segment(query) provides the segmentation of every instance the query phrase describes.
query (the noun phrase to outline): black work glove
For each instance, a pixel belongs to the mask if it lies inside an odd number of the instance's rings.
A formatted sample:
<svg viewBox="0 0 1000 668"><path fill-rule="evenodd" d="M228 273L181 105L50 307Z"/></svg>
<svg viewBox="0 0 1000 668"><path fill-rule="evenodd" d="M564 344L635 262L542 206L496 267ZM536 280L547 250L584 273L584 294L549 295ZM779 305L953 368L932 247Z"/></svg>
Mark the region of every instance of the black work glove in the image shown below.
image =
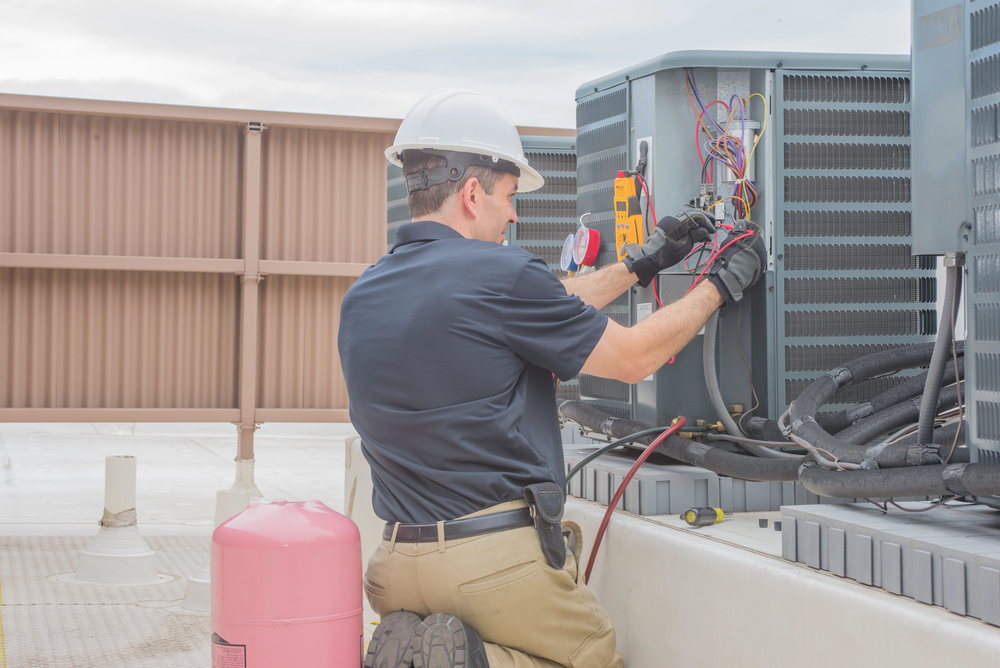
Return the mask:
<svg viewBox="0 0 1000 668"><path fill-rule="evenodd" d="M757 225L750 223L745 231L737 227L722 243L723 250L712 263L708 273L709 280L715 285L726 304L738 302L743 298L744 291L756 283L763 274L767 263L766 249L762 236L762 231ZM753 235L735 242L726 247L728 243L748 232Z"/></svg>
<svg viewBox="0 0 1000 668"><path fill-rule="evenodd" d="M644 245L630 244L626 247L626 257L622 260L630 272L635 273L641 286L646 288L659 272L673 266L684 259L692 250L695 243L710 239L715 230L711 217L699 211L679 219L673 216L666 216L659 221L653 233Z"/></svg>

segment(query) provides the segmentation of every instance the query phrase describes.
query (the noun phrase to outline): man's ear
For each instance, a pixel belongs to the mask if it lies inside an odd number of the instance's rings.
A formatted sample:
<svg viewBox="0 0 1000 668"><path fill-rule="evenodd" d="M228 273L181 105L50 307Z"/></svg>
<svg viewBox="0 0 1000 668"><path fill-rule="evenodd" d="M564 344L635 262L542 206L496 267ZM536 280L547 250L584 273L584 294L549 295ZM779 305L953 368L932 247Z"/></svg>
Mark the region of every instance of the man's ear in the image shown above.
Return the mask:
<svg viewBox="0 0 1000 668"><path fill-rule="evenodd" d="M477 207L480 202L481 194L481 190L477 177L471 177L464 184L460 192L460 196L464 207L468 214L473 218L478 218L478 214Z"/></svg>

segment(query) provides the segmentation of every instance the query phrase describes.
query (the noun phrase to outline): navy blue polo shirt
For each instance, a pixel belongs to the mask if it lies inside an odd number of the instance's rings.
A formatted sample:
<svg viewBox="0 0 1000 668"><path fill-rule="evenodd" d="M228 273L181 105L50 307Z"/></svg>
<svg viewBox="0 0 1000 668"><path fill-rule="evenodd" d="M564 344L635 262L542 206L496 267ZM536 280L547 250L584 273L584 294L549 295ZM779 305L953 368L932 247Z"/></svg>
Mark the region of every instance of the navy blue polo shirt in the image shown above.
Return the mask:
<svg viewBox="0 0 1000 668"><path fill-rule="evenodd" d="M393 249L365 272L346 294L342 304L338 345L349 396L351 420L364 441L363 451L373 471L375 514L389 521L420 523L453 519L499 503L520 499L525 485L547 481L564 484L564 464L552 373L564 381L577 375L605 330L608 317L567 292L541 259L520 248L464 238L458 232L437 222L421 221L400 226Z"/></svg>

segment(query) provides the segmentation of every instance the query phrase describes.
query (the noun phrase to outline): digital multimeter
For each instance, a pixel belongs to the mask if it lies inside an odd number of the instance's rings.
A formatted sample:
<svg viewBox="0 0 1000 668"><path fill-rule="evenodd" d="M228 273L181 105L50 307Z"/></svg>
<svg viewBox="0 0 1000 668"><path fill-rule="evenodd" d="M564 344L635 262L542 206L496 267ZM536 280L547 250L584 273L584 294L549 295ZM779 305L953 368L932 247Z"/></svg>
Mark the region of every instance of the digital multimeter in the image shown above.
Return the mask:
<svg viewBox="0 0 1000 668"><path fill-rule="evenodd" d="M621 261L626 255L625 248L627 244L643 244L642 216L639 198L636 191L635 181L634 177L626 177L624 171L619 171L614 187L615 227L615 240L618 261Z"/></svg>

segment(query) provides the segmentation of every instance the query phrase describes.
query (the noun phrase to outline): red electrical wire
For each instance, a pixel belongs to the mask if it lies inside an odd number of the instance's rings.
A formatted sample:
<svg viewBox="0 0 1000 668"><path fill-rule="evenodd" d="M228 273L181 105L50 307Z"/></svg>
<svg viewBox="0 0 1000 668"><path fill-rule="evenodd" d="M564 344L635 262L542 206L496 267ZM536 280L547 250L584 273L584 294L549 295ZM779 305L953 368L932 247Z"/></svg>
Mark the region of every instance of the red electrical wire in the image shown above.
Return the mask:
<svg viewBox="0 0 1000 668"><path fill-rule="evenodd" d="M636 177L639 179L643 192L645 195L654 219L654 225L657 221L654 204L653 206L652 200L648 192L644 178L640 174L636 173ZM654 296L659 308L664 308L658 294L658 285L654 276L653 288L654 286ZM645 231L645 223L643 226Z"/></svg>
<svg viewBox="0 0 1000 668"><path fill-rule="evenodd" d="M625 477L608 506L601 524L598 530L585 573L585 584L589 583L589 579L605 532L615 508L629 483L641 466L657 447L670 436L674 434L686 424L686 419L680 416L676 422L653 441L640 456Z"/></svg>
<svg viewBox="0 0 1000 668"><path fill-rule="evenodd" d="M708 259L712 261L727 248L736 242L753 235L753 232L748 232L734 239L733 239L723 246ZM691 286L685 293L685 295L691 292L691 291L700 281L712 264L708 263Z"/></svg>

